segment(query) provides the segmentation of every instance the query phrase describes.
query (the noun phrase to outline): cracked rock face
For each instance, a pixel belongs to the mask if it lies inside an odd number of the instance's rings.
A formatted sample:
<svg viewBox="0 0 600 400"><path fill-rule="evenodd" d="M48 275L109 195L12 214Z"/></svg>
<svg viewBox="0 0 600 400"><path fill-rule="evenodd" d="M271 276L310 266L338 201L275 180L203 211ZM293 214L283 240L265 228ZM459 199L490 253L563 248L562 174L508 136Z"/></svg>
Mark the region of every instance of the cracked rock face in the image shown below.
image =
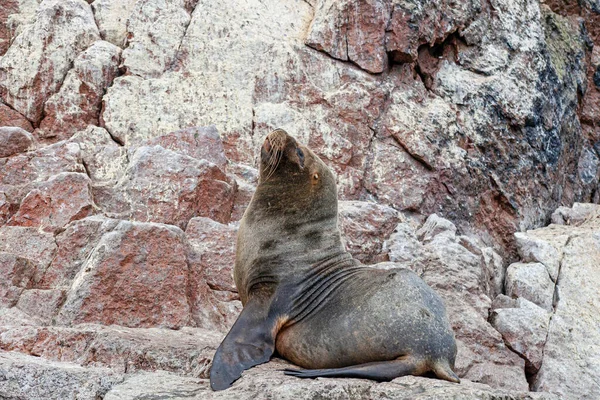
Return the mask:
<svg viewBox="0 0 600 400"><path fill-rule="evenodd" d="M195 396L205 398L379 398L598 398L598 344L597 220L600 191L600 10L597 1L463 0L452 2L404 0L213 1L201 0L5 0L0 8L0 273L0 363L0 396L23 397L22 386L31 387L30 398L104 397L115 398ZM422 276L444 299L458 342L457 372L465 383L460 385L409 377L386 383L334 380L298 381L274 371L285 363L280 360L247 372L230 392L210 393L206 381L213 352L240 312L241 304L232 277L237 225L256 187L258 149L266 134L281 127L313 149L336 174L339 188L339 227L348 250L361 262L410 268Z"/></svg>

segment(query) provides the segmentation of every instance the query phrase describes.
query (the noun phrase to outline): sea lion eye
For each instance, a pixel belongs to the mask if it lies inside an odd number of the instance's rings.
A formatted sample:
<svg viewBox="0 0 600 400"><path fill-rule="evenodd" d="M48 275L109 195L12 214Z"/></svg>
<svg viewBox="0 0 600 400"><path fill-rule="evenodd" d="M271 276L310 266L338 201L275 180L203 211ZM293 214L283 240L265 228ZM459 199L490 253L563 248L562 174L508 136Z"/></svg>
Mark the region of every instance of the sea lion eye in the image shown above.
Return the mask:
<svg viewBox="0 0 600 400"><path fill-rule="evenodd" d="M298 149L297 147L296 152L301 163L305 162L304 161L304 155L303 151L299 148Z"/></svg>
<svg viewBox="0 0 600 400"><path fill-rule="evenodd" d="M316 172L313 176L313 178L315 181L319 179L319 174L317 173Z"/></svg>

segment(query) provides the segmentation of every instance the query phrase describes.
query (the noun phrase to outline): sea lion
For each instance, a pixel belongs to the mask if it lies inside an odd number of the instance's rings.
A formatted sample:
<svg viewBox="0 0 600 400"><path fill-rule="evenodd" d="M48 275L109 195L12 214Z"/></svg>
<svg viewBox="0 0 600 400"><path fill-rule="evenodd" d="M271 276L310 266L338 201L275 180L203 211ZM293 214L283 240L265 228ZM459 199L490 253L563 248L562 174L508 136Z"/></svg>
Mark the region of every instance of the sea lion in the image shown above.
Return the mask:
<svg viewBox="0 0 600 400"><path fill-rule="evenodd" d="M281 129L269 133L261 148L259 183L241 221L238 234L234 278L244 308L215 354L210 374L212 390L226 389L248 368L268 361L276 349L280 356L307 370L286 369L285 374L303 378L324 377L351 377L387 381L403 375L420 375L431 372L439 378L458 383L459 379L453 371L456 352L456 343L442 302L438 295L413 272L403 268L383 270L362 265L345 250L337 223L337 190L334 174L312 151Z"/></svg>

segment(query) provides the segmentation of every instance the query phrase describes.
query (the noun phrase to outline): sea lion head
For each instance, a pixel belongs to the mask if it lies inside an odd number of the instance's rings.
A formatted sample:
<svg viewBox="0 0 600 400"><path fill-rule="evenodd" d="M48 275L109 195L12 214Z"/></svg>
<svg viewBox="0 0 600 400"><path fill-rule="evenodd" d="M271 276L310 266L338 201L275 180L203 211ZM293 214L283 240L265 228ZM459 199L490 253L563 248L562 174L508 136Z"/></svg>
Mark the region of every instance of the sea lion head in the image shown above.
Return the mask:
<svg viewBox="0 0 600 400"><path fill-rule="evenodd" d="M259 184L257 190L257 194L266 194L269 208L289 213L300 211L304 213L314 214L320 217L325 213L337 216L337 189L334 175L330 170L316 154L282 129L277 129L270 133L265 139L261 148Z"/></svg>

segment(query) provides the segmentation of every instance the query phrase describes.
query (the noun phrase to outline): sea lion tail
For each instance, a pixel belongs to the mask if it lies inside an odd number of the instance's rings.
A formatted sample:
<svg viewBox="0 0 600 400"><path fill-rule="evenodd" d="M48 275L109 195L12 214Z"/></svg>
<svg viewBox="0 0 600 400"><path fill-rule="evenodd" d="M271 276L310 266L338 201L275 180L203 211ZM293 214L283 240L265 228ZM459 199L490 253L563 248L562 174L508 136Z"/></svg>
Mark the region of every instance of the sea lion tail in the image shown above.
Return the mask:
<svg viewBox="0 0 600 400"><path fill-rule="evenodd" d="M454 372L450 366L448 360L444 359L439 359L434 362L432 366L432 370L438 378L446 380L452 382L456 383L460 383L460 379Z"/></svg>

